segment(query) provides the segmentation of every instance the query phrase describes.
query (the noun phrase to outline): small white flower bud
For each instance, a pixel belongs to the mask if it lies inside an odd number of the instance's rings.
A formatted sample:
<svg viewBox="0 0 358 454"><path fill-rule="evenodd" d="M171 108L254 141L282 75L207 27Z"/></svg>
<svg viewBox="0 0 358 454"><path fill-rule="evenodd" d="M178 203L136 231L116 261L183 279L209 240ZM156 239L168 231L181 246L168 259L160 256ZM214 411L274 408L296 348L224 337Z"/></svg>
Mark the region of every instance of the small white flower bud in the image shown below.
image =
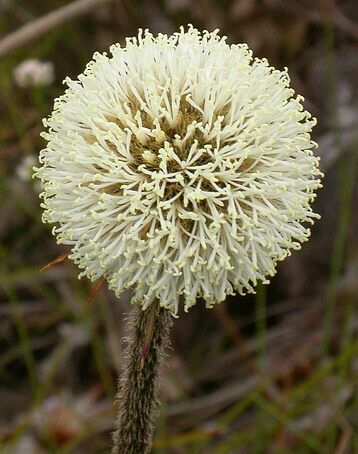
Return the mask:
<svg viewBox="0 0 358 454"><path fill-rule="evenodd" d="M17 66L14 71L14 78L17 85L21 87L40 86L44 86L52 84L54 80L54 67L53 63L49 62L43 62L39 60L35 59L29 59L24 61Z"/></svg>

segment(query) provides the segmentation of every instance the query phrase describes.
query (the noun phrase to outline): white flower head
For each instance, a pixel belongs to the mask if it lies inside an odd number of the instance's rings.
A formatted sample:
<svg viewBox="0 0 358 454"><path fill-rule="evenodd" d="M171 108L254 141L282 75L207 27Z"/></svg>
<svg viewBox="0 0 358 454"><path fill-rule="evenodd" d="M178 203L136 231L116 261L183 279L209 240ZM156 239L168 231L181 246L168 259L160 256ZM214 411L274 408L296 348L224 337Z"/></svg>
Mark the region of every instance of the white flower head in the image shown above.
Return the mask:
<svg viewBox="0 0 358 454"><path fill-rule="evenodd" d="M133 290L134 300L146 308L156 298L175 314L182 300L186 310L201 296L209 307L223 300L228 294L253 292L258 280L266 283L275 272L276 264L308 238L310 232L306 225L318 217L310 207L320 183L317 157L312 152L316 145L309 136L316 121L301 105L302 97L295 96L286 71L275 70L265 59L253 58L246 44L230 45L216 32L201 32L190 26L170 36L159 34L156 38L148 31L140 31L138 37L127 39L125 48L117 44L110 47L111 55L97 53L76 81L67 79L68 90L56 101L53 114L45 123L49 131L42 136L49 142L40 155L41 168L36 170L43 187L43 221L56 224L53 230L58 242L72 247L71 258L92 281L104 276L117 295L130 286Z"/></svg>
<svg viewBox="0 0 358 454"><path fill-rule="evenodd" d="M21 180L25 182L27 182L31 181L33 173L33 168L34 166L37 162L37 158L33 155L29 154L22 158L22 159L18 165L15 170L16 176Z"/></svg>
<svg viewBox="0 0 358 454"><path fill-rule="evenodd" d="M26 59L16 67L14 71L14 78L17 85L21 87L40 86L44 86L52 84L54 80L54 67L53 63L49 62L44 62L37 59Z"/></svg>

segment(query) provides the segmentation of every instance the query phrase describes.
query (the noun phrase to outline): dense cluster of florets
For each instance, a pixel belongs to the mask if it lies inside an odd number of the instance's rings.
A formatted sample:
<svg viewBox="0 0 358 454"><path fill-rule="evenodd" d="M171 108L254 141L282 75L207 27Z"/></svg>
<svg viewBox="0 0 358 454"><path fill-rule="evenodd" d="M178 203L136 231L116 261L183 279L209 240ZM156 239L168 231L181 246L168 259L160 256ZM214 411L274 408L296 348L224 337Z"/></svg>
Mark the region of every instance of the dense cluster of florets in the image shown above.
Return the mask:
<svg viewBox="0 0 358 454"><path fill-rule="evenodd" d="M181 299L187 309L201 296L209 306L225 299L227 294L253 292L258 280L268 283L267 278L275 273L276 264L309 237L309 229L303 224L318 216L309 207L320 184L317 158L311 152L316 145L309 137L316 122L302 107L301 100L290 87L287 72L271 68L267 61L255 58L245 44L230 45L215 32L201 32L191 27L170 36L140 32L138 37L127 39L126 46L112 45L111 56L97 54L77 81L67 80L68 90L56 102L53 114L45 123L49 130L43 136L49 142L39 157L43 167L37 170L43 189L44 221L56 224L54 231L58 241L72 247L70 258L83 269L82 274L95 281L103 276L118 295L127 287L133 288L134 299L145 308L155 299L176 314Z"/></svg>

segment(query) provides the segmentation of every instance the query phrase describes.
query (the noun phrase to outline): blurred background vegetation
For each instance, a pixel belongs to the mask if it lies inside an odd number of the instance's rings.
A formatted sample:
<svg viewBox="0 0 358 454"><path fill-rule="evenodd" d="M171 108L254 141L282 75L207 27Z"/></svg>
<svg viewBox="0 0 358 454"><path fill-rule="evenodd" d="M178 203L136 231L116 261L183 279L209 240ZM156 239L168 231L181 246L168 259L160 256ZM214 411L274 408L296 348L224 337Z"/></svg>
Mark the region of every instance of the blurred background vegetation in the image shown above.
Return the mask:
<svg viewBox="0 0 358 454"><path fill-rule="evenodd" d="M276 68L288 67L294 88L306 98L305 105L319 120L314 133L325 177L315 208L323 217L313 228L311 240L281 264L272 284L250 297L233 297L210 311L199 303L187 314L180 314L172 333L172 349L163 378L162 404L155 443L154 453L223 454L300 453L349 454L358 453L358 193L357 189L358 99L358 2L354 0L129 0L97 1L79 0L89 7L79 15L71 14L41 33L35 23L33 39L26 39L0 57L0 453L17 454L87 454L108 453L117 377L122 368L123 346L130 296L127 292L119 302L104 286L99 290L86 280L78 281L76 267L66 260L44 272L40 268L67 250L56 245L49 227L42 224L37 185L31 178L31 169L43 144L41 119L51 113L54 98L62 93L64 76L77 77L96 50L105 51L109 45L136 34L138 27L148 27L154 32L171 32L188 23L211 30L219 27L230 43L247 42L257 57L267 57ZM0 56L5 37L36 19L72 3L64 0L0 0ZM15 69L28 58L49 62L54 74L42 87L20 80Z"/></svg>

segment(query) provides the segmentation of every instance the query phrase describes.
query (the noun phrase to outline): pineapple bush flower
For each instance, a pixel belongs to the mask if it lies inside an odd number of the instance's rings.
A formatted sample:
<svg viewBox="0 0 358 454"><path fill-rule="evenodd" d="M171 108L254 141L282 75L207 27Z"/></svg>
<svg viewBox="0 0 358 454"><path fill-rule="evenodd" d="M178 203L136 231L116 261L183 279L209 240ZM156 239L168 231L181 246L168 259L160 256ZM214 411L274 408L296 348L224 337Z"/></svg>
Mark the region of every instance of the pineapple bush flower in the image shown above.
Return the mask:
<svg viewBox="0 0 358 454"><path fill-rule="evenodd" d="M41 167L35 170L43 189L43 221L55 224L53 230L58 242L71 247L70 257L92 281L104 277L118 296L126 288L133 288L133 300L146 309L155 299L175 315L182 303L186 311L201 296L208 307L225 299L228 294L253 292L258 280L267 283L275 273L277 264L309 238L309 226L318 215L312 212L311 204L320 185L319 159L312 154L316 145L309 135L316 121L302 106L303 97L294 94L287 72L274 69L265 59L254 58L246 44L229 45L217 32L201 32L190 26L170 36L160 34L155 37L148 31L140 31L137 37L127 39L125 47L115 44L110 49L111 55L97 53L77 80L65 79L69 89L55 103L53 115L43 122L48 129L43 135L48 144L40 155Z"/></svg>

